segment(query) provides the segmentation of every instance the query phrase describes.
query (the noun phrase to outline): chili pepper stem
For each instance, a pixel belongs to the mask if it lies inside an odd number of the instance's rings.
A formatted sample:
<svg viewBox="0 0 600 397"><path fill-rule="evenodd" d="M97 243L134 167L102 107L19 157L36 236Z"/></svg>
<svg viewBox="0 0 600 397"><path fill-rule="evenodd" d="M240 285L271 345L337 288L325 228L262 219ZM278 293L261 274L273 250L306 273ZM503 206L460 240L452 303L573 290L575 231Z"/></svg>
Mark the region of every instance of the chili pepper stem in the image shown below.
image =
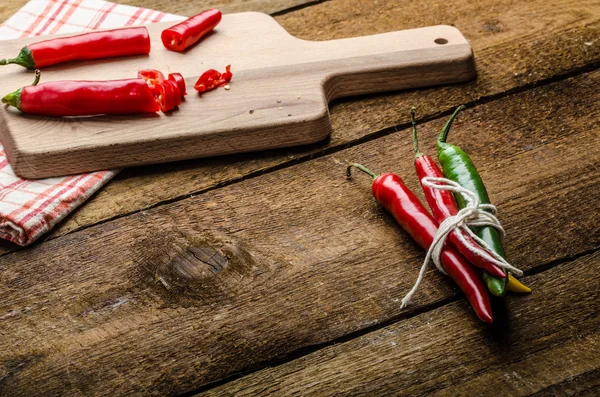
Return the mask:
<svg viewBox="0 0 600 397"><path fill-rule="evenodd" d="M446 124L441 131L439 136L438 139L438 144L441 143L446 143L447 136L453 122L457 116L459 112L465 109L465 105L462 105L457 108L449 119Z"/></svg>
<svg viewBox="0 0 600 397"><path fill-rule="evenodd" d="M10 59L4 59L0 60L0 65L15 64L31 69L33 69L35 65L35 61L34 60L30 49L26 46L21 49L21 50L18 56L14 58Z"/></svg>
<svg viewBox="0 0 600 397"><path fill-rule="evenodd" d="M419 150L418 145L418 139L416 125L415 115L416 111L416 107L412 105L411 110L411 118L412 130L413 136L412 134L413 142L413 148L415 153L415 157L416 159L422 157L424 154Z"/></svg>
<svg viewBox="0 0 600 397"><path fill-rule="evenodd" d="M2 99L2 103L9 105L21 110L21 100L22 88L20 88L15 91L5 95ZM34 86L38 84L40 80L41 74L40 70L36 68L35 73L35 79L31 86Z"/></svg>
<svg viewBox="0 0 600 397"><path fill-rule="evenodd" d="M356 168L369 175L374 179L378 177L379 176L367 168L360 164L354 163L350 163L346 169L346 177L349 178L351 177L351 171L352 167Z"/></svg>

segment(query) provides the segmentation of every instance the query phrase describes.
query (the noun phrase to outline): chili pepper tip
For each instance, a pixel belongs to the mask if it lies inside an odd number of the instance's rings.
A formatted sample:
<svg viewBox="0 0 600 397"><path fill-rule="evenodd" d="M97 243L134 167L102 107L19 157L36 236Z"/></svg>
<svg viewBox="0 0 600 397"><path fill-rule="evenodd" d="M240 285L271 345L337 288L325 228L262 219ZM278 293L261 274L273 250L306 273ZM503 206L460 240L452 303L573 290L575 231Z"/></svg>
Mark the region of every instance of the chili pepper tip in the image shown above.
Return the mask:
<svg viewBox="0 0 600 397"><path fill-rule="evenodd" d="M438 139L438 143L445 143L446 141L447 136L451 126L458 114L459 113L466 108L464 105L460 105L454 112L449 119L441 131L439 136Z"/></svg>

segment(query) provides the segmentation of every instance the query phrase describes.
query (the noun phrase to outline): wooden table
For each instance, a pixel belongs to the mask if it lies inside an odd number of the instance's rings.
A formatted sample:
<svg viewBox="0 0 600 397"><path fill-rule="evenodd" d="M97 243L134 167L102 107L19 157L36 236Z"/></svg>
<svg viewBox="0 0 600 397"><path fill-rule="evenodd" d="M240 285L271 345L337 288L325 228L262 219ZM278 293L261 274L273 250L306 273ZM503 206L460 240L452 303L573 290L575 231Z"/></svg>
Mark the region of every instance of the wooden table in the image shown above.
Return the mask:
<svg viewBox="0 0 600 397"><path fill-rule="evenodd" d="M0 258L0 395L334 395L547 395L600 395L600 2L577 0L406 2L379 0L198 1L132 1L128 3L185 15L213 6L228 12L251 10L270 12L292 35L311 40L342 38L438 24L456 25L472 43L479 73L476 81L465 84L339 100L330 106L334 131L330 140L308 147L127 169L39 243L23 250L4 242ZM534 290L530 296L509 295L494 305L495 322L491 327L478 321L464 298L449 280L431 269L409 308L400 310L400 300L410 288L425 255L372 199L367 176L344 179L344 168L349 161L359 161L378 171L395 171L422 197L414 172L409 120L409 106L417 106L422 150L434 155L434 138L452 110L461 103L470 105L455 124L450 139L472 154L508 234L505 245L511 262L525 270L524 282ZM0 20L6 19L26 1L8 0L0 8Z"/></svg>

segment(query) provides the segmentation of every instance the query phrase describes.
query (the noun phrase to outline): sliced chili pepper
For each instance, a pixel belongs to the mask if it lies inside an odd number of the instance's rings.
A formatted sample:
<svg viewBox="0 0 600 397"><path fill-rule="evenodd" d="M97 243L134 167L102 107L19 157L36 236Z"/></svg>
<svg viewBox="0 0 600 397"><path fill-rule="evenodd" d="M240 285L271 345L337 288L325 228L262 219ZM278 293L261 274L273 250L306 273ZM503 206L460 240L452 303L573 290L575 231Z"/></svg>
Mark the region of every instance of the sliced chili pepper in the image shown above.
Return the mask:
<svg viewBox="0 0 600 397"><path fill-rule="evenodd" d="M414 117L415 110L413 106L411 113L413 132L413 143L415 154L415 165L418 177L426 197L428 203L437 222L441 224L446 218L457 215L458 209L455 200L451 192L446 190L435 189L423 184L423 178L428 177L440 178L444 175L431 157L425 155L419 151L416 124ZM463 256L472 264L484 270L484 280L490 292L497 296L503 296L505 291L504 287L506 275L504 270L492 262L490 254L476 243L472 237L460 229L454 229L447 237ZM472 249L476 249L479 252L473 252ZM467 241L466 245L463 241Z"/></svg>
<svg viewBox="0 0 600 397"><path fill-rule="evenodd" d="M180 73L172 73L168 75L168 80L171 80L175 82L178 86L181 96L183 96L187 95L186 86L185 81L183 77Z"/></svg>
<svg viewBox="0 0 600 397"><path fill-rule="evenodd" d="M182 101L181 99L182 95L181 94L178 86L177 83L171 80L165 80L163 84L167 84L171 85L173 94L174 96L174 102L176 107L180 105Z"/></svg>
<svg viewBox="0 0 600 397"><path fill-rule="evenodd" d="M372 185L372 193L379 203L392 214L394 218L407 233L424 249L428 250L434 239L439 225L428 212L417 197L403 182L399 176L389 173L377 175L359 164L349 164L345 174L350 178L352 166L368 174L374 179ZM465 294L479 318L485 322L492 322L493 320L490 301L484 286L476 271L461 254L446 243L441 253L441 262L446 272L456 283Z"/></svg>
<svg viewBox="0 0 600 397"><path fill-rule="evenodd" d="M150 38L146 27L134 27L87 33L72 36L52 39L30 44L24 47L16 58L0 60L0 65L11 64L17 64L32 69L45 67L71 61L96 59L123 56L142 55L150 53Z"/></svg>
<svg viewBox="0 0 600 397"><path fill-rule="evenodd" d="M157 112L159 108L151 90L143 79L132 79L101 81L56 81L38 84L40 76L39 70L36 70L36 78L33 85L21 88L3 97L1 102L15 107L25 113L49 116L77 116L107 114L119 114Z"/></svg>
<svg viewBox="0 0 600 397"><path fill-rule="evenodd" d="M165 81L159 83L154 86L153 93L160 107L160 110L164 113L168 112L174 109L176 105L176 99L177 94L175 90L172 85Z"/></svg>
<svg viewBox="0 0 600 397"><path fill-rule="evenodd" d="M139 70L137 76L145 80L152 89L156 84L166 81L165 80L164 74L158 70L154 69L142 69L144 70Z"/></svg>
<svg viewBox="0 0 600 397"><path fill-rule="evenodd" d="M508 280L506 284L506 288L508 291L522 293L530 293L532 290L528 287L515 278L512 274L508 273Z"/></svg>
<svg viewBox="0 0 600 397"><path fill-rule="evenodd" d="M226 84L232 79L232 74L230 70L231 65L227 65L225 73L221 73L214 69L210 69L203 73L199 78L195 84L194 88L201 93L205 92Z"/></svg>
<svg viewBox="0 0 600 397"><path fill-rule="evenodd" d="M222 18L222 13L216 9L209 9L189 18L184 21L164 30L161 35L161 39L164 46L169 50L180 52L191 46L197 42L216 27Z"/></svg>
<svg viewBox="0 0 600 397"><path fill-rule="evenodd" d="M440 133L437 142L438 159L442 167L444 176L477 195L481 204L490 204L490 200L484 184L470 157L461 149L457 146L446 143L447 136L452 124L459 112L466 108L463 106L459 106L450 118ZM493 251L505 259L505 254L500 233L492 227L487 226L473 229L477 236L483 240ZM490 280L495 286L499 292L505 290L506 286L506 278L502 279ZM464 208L467 204L461 195L455 195L456 203L460 209Z"/></svg>

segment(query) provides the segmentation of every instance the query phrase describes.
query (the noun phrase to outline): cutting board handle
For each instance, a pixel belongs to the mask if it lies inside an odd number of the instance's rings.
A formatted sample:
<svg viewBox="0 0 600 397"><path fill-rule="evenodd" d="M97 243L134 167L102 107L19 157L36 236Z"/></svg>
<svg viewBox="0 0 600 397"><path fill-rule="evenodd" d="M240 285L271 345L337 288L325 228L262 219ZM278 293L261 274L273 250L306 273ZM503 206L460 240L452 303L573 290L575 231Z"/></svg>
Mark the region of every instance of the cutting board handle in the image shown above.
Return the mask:
<svg viewBox="0 0 600 397"><path fill-rule="evenodd" d="M416 29L352 38L318 42L303 42L312 62L307 67L311 65L323 71L323 83L328 101L340 97L403 89L468 81L477 75L471 46L458 29L450 26L441 25Z"/></svg>

